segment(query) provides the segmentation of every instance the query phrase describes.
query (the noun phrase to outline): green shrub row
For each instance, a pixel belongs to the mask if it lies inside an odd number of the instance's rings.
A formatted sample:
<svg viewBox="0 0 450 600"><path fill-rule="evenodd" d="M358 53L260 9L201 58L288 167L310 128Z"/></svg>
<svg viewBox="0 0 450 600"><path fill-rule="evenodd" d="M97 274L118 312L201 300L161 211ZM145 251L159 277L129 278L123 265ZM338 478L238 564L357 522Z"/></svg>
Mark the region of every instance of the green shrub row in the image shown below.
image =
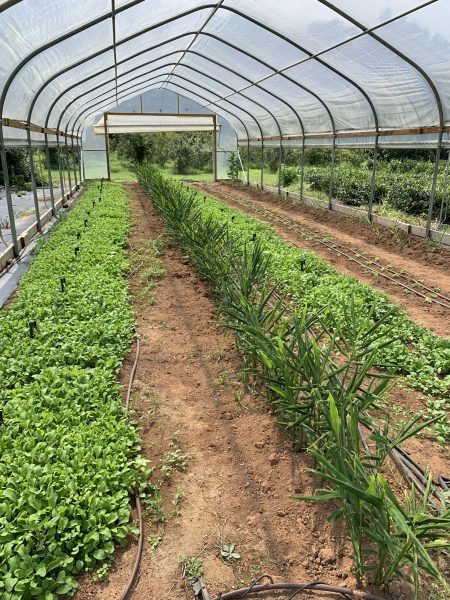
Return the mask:
<svg viewBox="0 0 450 600"><path fill-rule="evenodd" d="M130 507L129 496L138 479L141 462L137 457L139 440L131 424L124 416L116 375L133 338L133 317L128 301L126 246L129 232L129 209L126 196L119 185L105 183L99 202L99 186L93 182L74 207L40 245L39 253L22 279L16 296L10 306L0 312L0 343L2 359L0 363L0 406L3 412L3 421L0 427L0 597L5 600L39 598L50 600L60 594L73 594L77 585L74 575L111 555L117 543L124 544L129 531ZM37 326L30 338L29 325L33 320Z"/></svg>
<svg viewBox="0 0 450 600"><path fill-rule="evenodd" d="M433 163L418 163L414 161L415 165L412 169L407 162L393 161L378 168L375 181L374 196L374 203L380 203L385 202L394 209L407 212L413 215L426 215L428 211L433 173ZM335 168L333 182L333 196L348 205L360 206L369 202L371 190L372 171L370 165L364 165L360 167L344 164ZM328 195L330 183L330 166L308 166L305 170L305 182L309 184L311 189ZM448 201L448 190L444 195L444 176L442 172L438 178L438 182L434 207L434 218L439 215L442 200ZM400 168L398 163L405 166Z"/></svg>

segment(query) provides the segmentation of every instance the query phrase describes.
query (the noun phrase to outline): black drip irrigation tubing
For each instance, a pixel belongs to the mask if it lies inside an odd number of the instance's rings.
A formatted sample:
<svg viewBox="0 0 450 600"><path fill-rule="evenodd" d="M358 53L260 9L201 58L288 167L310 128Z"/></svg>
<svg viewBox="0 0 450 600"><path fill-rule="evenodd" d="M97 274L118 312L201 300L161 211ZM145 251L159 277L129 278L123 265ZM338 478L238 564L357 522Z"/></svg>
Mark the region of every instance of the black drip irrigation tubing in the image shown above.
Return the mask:
<svg viewBox="0 0 450 600"><path fill-rule="evenodd" d="M352 248L347 248L335 242L327 242L319 236L309 231L305 233L298 222L285 216L281 216L266 207L261 208L250 201L246 202L232 195L219 190L219 195L259 214L263 216L272 218L298 233L307 240L316 242L345 257L349 260L370 271L374 275L382 277L419 296L433 303L450 310L450 298L430 288L418 280L402 273L398 272L387 266L383 268L391 273L395 277L392 277L383 272L373 268L371 265L376 264L373 260L366 257ZM414 285L419 286L434 296L432 297L408 285L406 285L397 280L399 276L410 282ZM291 242L292 245L299 247L296 243ZM348 254L349 250L354 256ZM358 259L366 261L365 263ZM215 189L214 193L218 193ZM436 299L437 296L441 300Z"/></svg>
<svg viewBox="0 0 450 600"><path fill-rule="evenodd" d="M283 582L278 582L274 583L270 577L272 583L262 584L257 583L263 578L268 578L264 576L250 586L231 591L223 594L219 594L214 600L237 600L242 599L254 594L260 594L271 591L277 592L288 591L294 592L289 596L289 600L291 600L300 593L304 591L320 591L330 593L337 594L345 598L357 598L361 600L383 600L382 598L367 592L327 584L320 582L299 583Z"/></svg>
<svg viewBox="0 0 450 600"><path fill-rule="evenodd" d="M138 544L136 556L133 568L125 588L120 597L120 600L126 600L129 596L137 577L140 565L142 555L144 535L142 509L138 491L134 491L134 497L138 515L139 531ZM140 341L137 336L136 351L135 358L130 377L125 403L125 414L128 415L132 388L138 363L140 352Z"/></svg>

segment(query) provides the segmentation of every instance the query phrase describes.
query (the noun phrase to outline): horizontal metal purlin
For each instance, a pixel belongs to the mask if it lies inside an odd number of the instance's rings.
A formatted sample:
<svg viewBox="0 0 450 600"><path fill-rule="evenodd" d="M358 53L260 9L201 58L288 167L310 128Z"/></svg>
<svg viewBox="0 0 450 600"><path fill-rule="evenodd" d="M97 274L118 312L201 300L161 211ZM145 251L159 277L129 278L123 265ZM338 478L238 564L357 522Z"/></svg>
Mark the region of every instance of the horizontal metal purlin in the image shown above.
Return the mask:
<svg viewBox="0 0 450 600"><path fill-rule="evenodd" d="M29 125L24 121L17 120L4 117L4 118L0 120L5 127L9 127L17 129L50 135L57 135L70 138L79 139L79 137L75 134L65 134L65 132L56 130L57 129L42 127L32 123Z"/></svg>
<svg viewBox="0 0 450 600"><path fill-rule="evenodd" d="M376 130L362 130L340 131L333 135L331 132L319 133L301 134L297 134L278 136L268 136L263 138L259 137L255 138L239 138L237 142L244 142L275 141L279 140L314 139L327 139L340 138L361 137L390 136L415 135L438 134L440 131L440 126L425 126L413 128L393 129L381 129L377 132ZM450 124L443 127L443 132L450 132Z"/></svg>

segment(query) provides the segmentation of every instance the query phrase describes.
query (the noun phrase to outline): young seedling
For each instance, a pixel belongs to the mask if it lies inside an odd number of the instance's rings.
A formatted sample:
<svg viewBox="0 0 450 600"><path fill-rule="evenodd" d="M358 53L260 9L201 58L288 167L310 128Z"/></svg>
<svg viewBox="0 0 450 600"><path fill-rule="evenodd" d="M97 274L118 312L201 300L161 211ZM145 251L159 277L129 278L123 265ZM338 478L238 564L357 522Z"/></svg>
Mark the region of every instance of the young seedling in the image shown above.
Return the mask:
<svg viewBox="0 0 450 600"><path fill-rule="evenodd" d="M203 565L201 560L198 556L190 557L185 555L181 555L177 557L177 558L181 566L182 572L182 576L190 580L194 579L203 575Z"/></svg>
<svg viewBox="0 0 450 600"><path fill-rule="evenodd" d="M223 559L227 561L230 561L240 559L241 557L240 553L239 553L235 551L236 545L233 543L229 543L231 544L227 544L223 545L220 554Z"/></svg>

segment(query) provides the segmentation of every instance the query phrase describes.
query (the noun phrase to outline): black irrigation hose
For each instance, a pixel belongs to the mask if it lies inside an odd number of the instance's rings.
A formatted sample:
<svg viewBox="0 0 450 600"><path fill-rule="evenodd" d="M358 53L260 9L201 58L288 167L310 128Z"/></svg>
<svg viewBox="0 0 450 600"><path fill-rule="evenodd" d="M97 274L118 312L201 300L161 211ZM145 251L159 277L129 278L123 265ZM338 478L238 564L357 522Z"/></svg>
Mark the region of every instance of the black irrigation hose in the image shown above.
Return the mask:
<svg viewBox="0 0 450 600"><path fill-rule="evenodd" d="M374 275L382 277L419 296L445 308L450 310L450 299L446 296L436 291L415 279L402 273L398 273L389 267L384 268L395 276L391 277L385 273L370 266L375 262L351 248L347 248L335 242L326 242L319 236L309 231L307 234L302 230L299 223L294 220L284 216L281 216L264 206L263 208L257 206L251 201L246 202L222 191L219 191L219 195L238 204L264 216L268 216L285 225L294 230L307 240L316 242L336 252L342 256L368 270ZM407 280L442 299L444 302L431 297L426 294L400 282L395 277L401 277ZM367 261L364 263L349 255L348 251L352 252L355 256ZM295 243L291 244L298 247Z"/></svg>
<svg viewBox="0 0 450 600"><path fill-rule="evenodd" d="M137 552L133 569L126 586L120 597L120 600L126 600L128 597L130 592L134 585L138 573L142 555L144 535L142 513L142 509L138 492L135 491L134 496L138 515L139 529L139 534ZM132 387L134 380L140 353L140 341L137 337L136 352L134 363L130 376L130 378L125 403L125 414L128 415Z"/></svg>
<svg viewBox="0 0 450 600"><path fill-rule="evenodd" d="M269 591L291 591L295 592L290 597L291 599L302 591L322 591L337 594L347 598L357 598L361 600L383 600L381 597L365 592L348 588L330 585L318 582L303 583L278 582L280 583L271 583L258 585L252 584L251 586L228 592L224 594L220 594L213 600L239 600L254 594L258 594Z"/></svg>

